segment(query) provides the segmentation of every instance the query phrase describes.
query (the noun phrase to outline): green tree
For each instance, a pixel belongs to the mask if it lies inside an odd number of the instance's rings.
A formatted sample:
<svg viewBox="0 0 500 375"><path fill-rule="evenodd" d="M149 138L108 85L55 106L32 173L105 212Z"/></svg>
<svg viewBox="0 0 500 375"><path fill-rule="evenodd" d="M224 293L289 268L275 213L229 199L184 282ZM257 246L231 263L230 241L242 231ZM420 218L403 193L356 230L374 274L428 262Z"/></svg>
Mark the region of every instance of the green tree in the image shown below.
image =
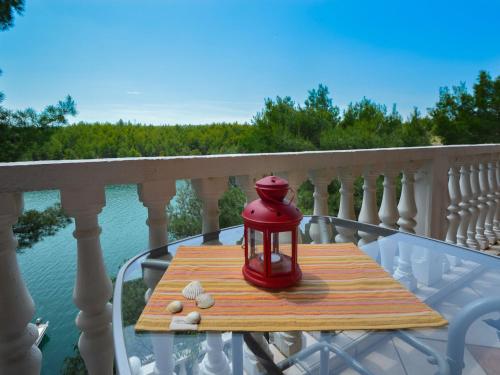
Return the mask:
<svg viewBox="0 0 500 375"><path fill-rule="evenodd" d="M48 208L43 211L31 210L26 211L19 217L18 222L14 225L13 230L18 240L18 250L32 247L37 242L47 236L52 236L60 229L71 223L71 219L62 211L60 204L56 204Z"/></svg>
<svg viewBox="0 0 500 375"><path fill-rule="evenodd" d="M0 31L4 31L12 27L14 23L14 17L15 13L22 15L24 8L24 0L0 0Z"/></svg>
<svg viewBox="0 0 500 375"><path fill-rule="evenodd" d="M31 108L14 111L6 109L0 106L0 161L15 161L23 159L31 160L35 159L33 152L37 150L39 146L48 142L53 133L53 128L68 123L67 116L73 116L77 114L76 106L74 100L68 95L64 100L59 101L57 105L49 105L42 112L37 112Z"/></svg>
<svg viewBox="0 0 500 375"><path fill-rule="evenodd" d="M167 211L169 219L169 233L174 237L171 239L179 239L196 234L201 233L202 224L200 212L201 210L201 202L196 195L190 183L185 183L187 184L178 189L176 194L175 203L169 204Z"/></svg>
<svg viewBox="0 0 500 375"><path fill-rule="evenodd" d="M485 143L496 142L500 137L500 75L494 81L487 72L481 70L471 94L463 82L458 86L454 86L451 91L448 87L440 88L439 100L434 108L430 109L434 133L441 138L443 143L449 144Z"/></svg>

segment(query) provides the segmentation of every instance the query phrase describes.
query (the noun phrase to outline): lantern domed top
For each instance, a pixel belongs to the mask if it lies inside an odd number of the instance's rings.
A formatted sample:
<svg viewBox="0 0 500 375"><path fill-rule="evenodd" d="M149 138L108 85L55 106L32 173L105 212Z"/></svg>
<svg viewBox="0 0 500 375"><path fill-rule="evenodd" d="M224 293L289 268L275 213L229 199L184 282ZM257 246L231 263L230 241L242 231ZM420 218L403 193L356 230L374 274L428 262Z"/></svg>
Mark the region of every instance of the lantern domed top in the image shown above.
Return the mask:
<svg viewBox="0 0 500 375"><path fill-rule="evenodd" d="M289 184L285 179L275 176L267 176L257 181L255 187L260 198L247 204L242 213L242 216L245 221L259 225L297 225L301 220L303 216L299 209L289 201L286 201L285 198L289 190Z"/></svg>

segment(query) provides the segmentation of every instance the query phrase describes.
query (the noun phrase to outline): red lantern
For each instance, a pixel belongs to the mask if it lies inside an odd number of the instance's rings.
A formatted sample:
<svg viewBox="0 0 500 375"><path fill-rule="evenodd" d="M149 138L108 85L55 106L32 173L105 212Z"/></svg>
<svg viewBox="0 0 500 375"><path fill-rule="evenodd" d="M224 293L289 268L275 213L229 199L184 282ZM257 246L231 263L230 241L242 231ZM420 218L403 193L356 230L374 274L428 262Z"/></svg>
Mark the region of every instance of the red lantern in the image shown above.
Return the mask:
<svg viewBox="0 0 500 375"><path fill-rule="evenodd" d="M297 259L298 227L303 216L299 209L293 205L292 201L286 201L285 197L290 189L287 181L277 176L268 176L257 181L255 186L260 199L250 202L244 209L242 215L244 222L245 264L242 271L246 280L255 285L266 288L278 289L288 287L299 281L302 274Z"/></svg>

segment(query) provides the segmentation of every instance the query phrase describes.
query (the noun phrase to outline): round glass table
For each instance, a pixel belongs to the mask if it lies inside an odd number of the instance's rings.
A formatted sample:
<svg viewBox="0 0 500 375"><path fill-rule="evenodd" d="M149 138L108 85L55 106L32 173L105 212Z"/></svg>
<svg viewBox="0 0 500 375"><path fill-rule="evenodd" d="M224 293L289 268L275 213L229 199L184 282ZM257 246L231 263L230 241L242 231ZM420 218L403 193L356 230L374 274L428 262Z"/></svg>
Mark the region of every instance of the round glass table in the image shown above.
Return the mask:
<svg viewBox="0 0 500 375"><path fill-rule="evenodd" d="M120 270L116 281L113 302L113 330L117 371L122 375L177 374L250 374L450 374L498 374L500 366L500 258L439 241L380 227L331 217L305 216L300 226L302 243L316 243L353 242L421 300L444 316L449 322L448 326L437 328L378 331L284 332L156 333L135 332L134 326L145 305L145 300L168 267L169 262L180 245L221 244L228 245L241 244L244 227L239 226L174 242L165 247L147 251L129 260Z"/></svg>

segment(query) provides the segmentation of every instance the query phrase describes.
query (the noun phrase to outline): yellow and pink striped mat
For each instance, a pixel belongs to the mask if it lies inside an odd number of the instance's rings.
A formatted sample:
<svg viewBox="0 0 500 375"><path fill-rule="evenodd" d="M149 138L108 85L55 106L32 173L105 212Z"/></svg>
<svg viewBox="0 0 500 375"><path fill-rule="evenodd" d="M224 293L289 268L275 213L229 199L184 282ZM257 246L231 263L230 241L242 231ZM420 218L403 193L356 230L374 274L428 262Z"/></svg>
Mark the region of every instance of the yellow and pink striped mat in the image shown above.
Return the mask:
<svg viewBox="0 0 500 375"><path fill-rule="evenodd" d="M261 289L249 284L243 279L241 270L244 260L244 252L240 246L215 246L179 247L172 263L162 278L135 326L136 330L149 331L168 331L172 315L165 309L172 300L181 300L184 305L183 315L195 310L201 312L202 320L198 327L199 331L304 331L363 329L392 329L422 327L435 327L448 324L443 317L423 303L388 274L371 258L352 243L340 244L299 245L298 254L303 276L298 286L277 292ZM215 304L212 308L204 310L197 308L194 301L185 299L180 292L191 280L200 280L206 292L215 296Z"/></svg>

